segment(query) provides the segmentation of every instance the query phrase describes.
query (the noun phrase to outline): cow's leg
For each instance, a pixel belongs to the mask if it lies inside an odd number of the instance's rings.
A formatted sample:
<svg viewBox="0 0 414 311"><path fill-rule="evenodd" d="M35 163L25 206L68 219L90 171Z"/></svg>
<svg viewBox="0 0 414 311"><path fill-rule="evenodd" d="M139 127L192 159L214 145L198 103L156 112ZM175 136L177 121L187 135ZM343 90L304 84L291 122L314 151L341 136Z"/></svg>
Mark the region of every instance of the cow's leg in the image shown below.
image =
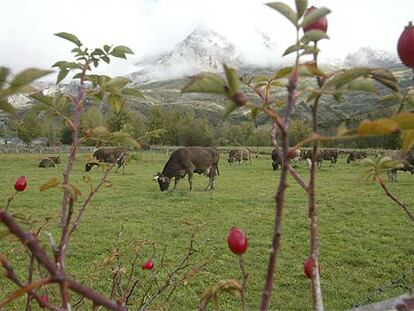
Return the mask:
<svg viewBox="0 0 414 311"><path fill-rule="evenodd" d="M214 181L215 177L216 169L215 167L212 167L209 172L208 177L209 177L209 181L208 185L206 189L206 191L211 190L215 190L214 185Z"/></svg>
<svg viewBox="0 0 414 311"><path fill-rule="evenodd" d="M173 190L175 190L178 183L180 179L180 177L174 177L174 183Z"/></svg>
<svg viewBox="0 0 414 311"><path fill-rule="evenodd" d="M189 191L192 191L192 182L193 172L191 171L189 172L188 173L188 177L189 187Z"/></svg>

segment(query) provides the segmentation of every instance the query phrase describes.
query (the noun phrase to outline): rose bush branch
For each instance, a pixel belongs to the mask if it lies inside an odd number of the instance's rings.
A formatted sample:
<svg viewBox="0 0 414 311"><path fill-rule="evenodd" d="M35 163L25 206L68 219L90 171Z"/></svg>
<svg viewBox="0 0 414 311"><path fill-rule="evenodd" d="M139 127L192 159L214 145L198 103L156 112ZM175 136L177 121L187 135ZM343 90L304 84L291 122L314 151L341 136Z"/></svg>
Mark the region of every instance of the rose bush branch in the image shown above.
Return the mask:
<svg viewBox="0 0 414 311"><path fill-rule="evenodd" d="M0 261L2 265L5 270L6 271L5 276L15 284L22 289L26 287L27 289L27 285L24 285L15 274L13 268L7 259L4 255L5 254L0 253ZM37 300L39 304L42 304L46 307L51 310L62 310L62 309L47 302L43 301L39 295L32 289L31 289L27 291L28 293L28 301L26 305L26 309L28 309L29 305L29 301L33 298ZM2 303L3 306L7 303ZM31 280L29 280L29 285L31 282Z"/></svg>
<svg viewBox="0 0 414 311"><path fill-rule="evenodd" d="M387 196L403 209L404 211L411 220L414 221L414 215L403 202L400 201L396 196L392 194L386 186L382 178L378 175L374 177L377 182L382 188Z"/></svg>
<svg viewBox="0 0 414 311"><path fill-rule="evenodd" d="M58 268L54 261L50 259L32 233L25 232L14 220L12 216L2 209L0 209L0 222L4 223L12 234L16 236L31 252L42 265L49 273L52 281L60 284L65 283L68 288L82 295L100 305L102 305L112 310L126 310L123 306L117 304L116 302L112 301L88 288L81 285L75 281L67 278L64 274L61 269ZM66 310L67 305L62 307Z"/></svg>
<svg viewBox="0 0 414 311"><path fill-rule="evenodd" d="M289 162L289 166L288 168L291 175L302 188L306 191L308 191L308 186L305 182L304 180L294 168L293 169ZM276 137L277 137L277 127L276 123L273 123L273 127L271 133L271 138L272 144L279 156L280 159L281 157L281 150L279 145L278 145Z"/></svg>

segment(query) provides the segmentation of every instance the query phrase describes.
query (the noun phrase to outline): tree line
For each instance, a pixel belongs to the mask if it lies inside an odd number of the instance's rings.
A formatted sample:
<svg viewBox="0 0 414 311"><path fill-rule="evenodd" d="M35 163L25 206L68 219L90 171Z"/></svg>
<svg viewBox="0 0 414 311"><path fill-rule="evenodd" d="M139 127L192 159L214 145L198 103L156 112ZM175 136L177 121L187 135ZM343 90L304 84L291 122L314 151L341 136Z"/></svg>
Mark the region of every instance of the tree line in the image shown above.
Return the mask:
<svg viewBox="0 0 414 311"><path fill-rule="evenodd" d="M84 134L88 131L103 125L111 132L122 131L129 134L144 146L153 145L224 146L228 145L267 146L271 145L269 137L271 129L270 123L257 126L250 120L211 120L207 114L196 115L192 110L184 109L170 108L159 105L151 107L145 115L133 109L126 102L117 111L104 104L98 105L86 105L80 121L80 133ZM49 145L71 144L72 136L70 128L62 122L38 112L35 108L24 111L19 121L11 119L6 123L4 128L0 132L0 136L7 136L18 137L29 146L35 138L46 137ZM399 145L398 135L385 135L351 141L333 142L323 145L327 147L354 148L374 148L397 149ZM307 121L293 120L289 134L292 145L307 138L311 132L311 128ZM156 130L163 130L161 135L143 138L147 133ZM328 127L326 133L332 132ZM97 142L88 142L92 144Z"/></svg>

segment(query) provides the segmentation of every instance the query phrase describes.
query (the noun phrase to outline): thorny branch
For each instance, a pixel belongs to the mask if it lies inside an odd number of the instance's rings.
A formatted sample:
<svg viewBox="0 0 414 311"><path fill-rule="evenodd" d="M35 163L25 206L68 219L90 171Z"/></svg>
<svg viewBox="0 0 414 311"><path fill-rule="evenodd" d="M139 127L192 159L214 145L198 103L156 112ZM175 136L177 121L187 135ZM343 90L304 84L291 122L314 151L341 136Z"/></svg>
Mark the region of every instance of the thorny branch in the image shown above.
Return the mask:
<svg viewBox="0 0 414 311"><path fill-rule="evenodd" d="M396 196L392 194L386 186L384 182L380 176L376 176L375 178L376 180L381 186L388 197L389 197L402 208L409 218L413 221L414 221L414 215L407 207L404 203L399 200Z"/></svg>
<svg viewBox="0 0 414 311"><path fill-rule="evenodd" d="M118 304L99 294L88 288L81 285L75 281L67 278L63 271L59 268L57 263L55 264L48 256L40 245L37 239L30 233L24 231L4 209L0 209L0 222L4 223L8 228L11 234L15 235L30 251L36 258L47 270L50 274L50 277L53 282L59 283L61 288L64 287L70 289L91 300L98 305L101 305L111 310L127 310L124 306ZM65 310L69 307L67 304L63 306Z"/></svg>

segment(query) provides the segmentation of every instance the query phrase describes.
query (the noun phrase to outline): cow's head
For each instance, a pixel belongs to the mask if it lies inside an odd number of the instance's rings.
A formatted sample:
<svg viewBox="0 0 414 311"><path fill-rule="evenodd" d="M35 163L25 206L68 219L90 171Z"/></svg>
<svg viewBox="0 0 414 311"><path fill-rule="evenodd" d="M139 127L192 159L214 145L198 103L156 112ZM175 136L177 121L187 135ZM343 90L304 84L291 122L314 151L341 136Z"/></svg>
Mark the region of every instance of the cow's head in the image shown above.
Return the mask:
<svg viewBox="0 0 414 311"><path fill-rule="evenodd" d="M165 177L162 173L158 172L154 177L153 179L158 181L159 186L161 191L165 191L168 190L170 182L170 178L166 176Z"/></svg>
<svg viewBox="0 0 414 311"><path fill-rule="evenodd" d="M89 172L92 168L92 167L96 165L99 166L99 163L94 161L89 161L85 162L85 172Z"/></svg>

